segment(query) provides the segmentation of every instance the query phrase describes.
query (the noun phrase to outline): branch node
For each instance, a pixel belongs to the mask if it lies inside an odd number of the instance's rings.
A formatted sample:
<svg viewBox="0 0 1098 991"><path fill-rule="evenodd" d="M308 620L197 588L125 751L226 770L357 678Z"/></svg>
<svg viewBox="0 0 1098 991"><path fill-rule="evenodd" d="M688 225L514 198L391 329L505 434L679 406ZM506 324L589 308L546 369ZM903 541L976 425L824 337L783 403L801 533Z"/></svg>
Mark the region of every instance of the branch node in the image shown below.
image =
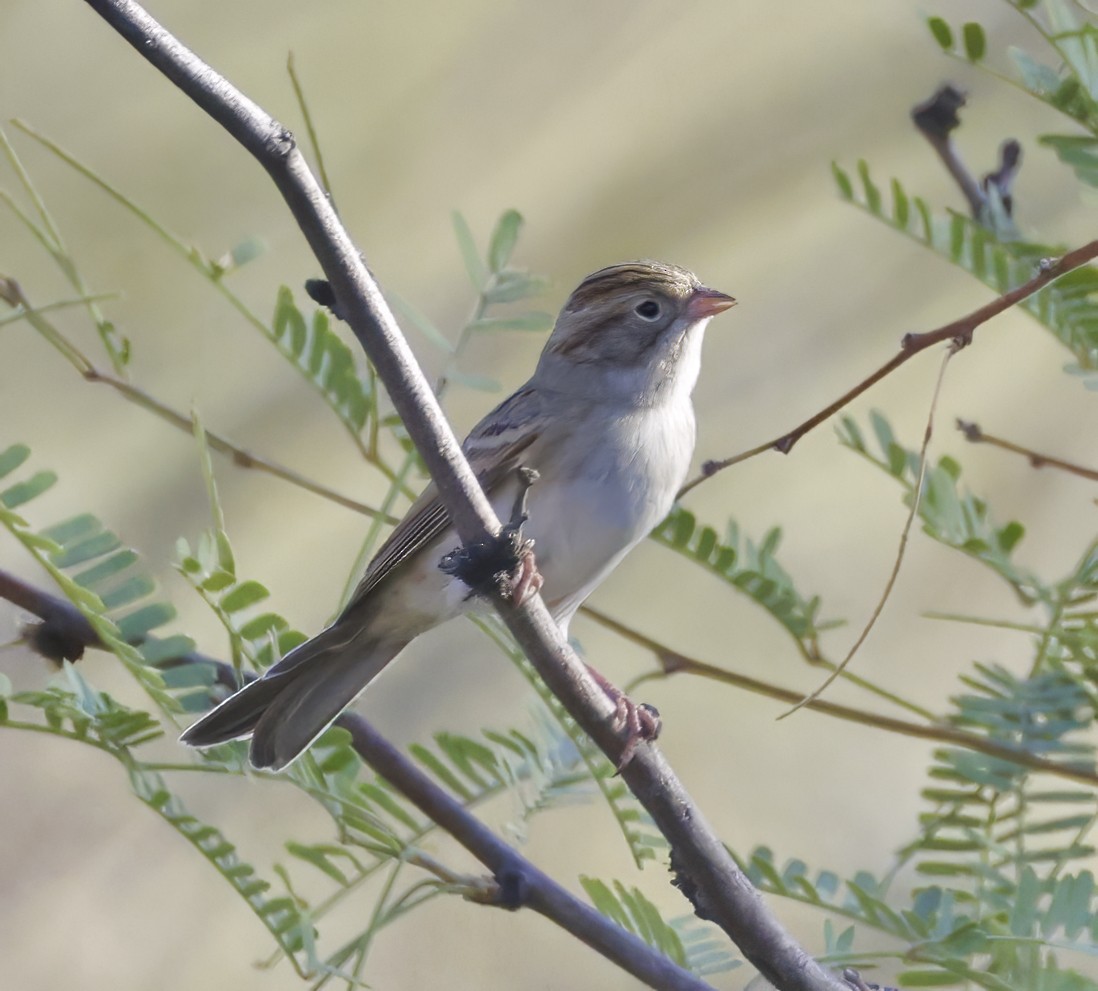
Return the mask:
<svg viewBox="0 0 1098 991"><path fill-rule="evenodd" d="M664 674L670 676L688 668L689 666L682 654L667 650L663 650L656 653L656 658Z"/></svg>
<svg viewBox="0 0 1098 991"><path fill-rule="evenodd" d="M971 345L973 341L973 328L969 329L956 336L951 339L949 347L952 354L956 353Z"/></svg>
<svg viewBox="0 0 1098 991"><path fill-rule="evenodd" d="M291 131L275 121L271 120L272 133L267 143L269 150L272 154L281 158L286 158L295 150L297 146L295 137Z"/></svg>
<svg viewBox="0 0 1098 991"><path fill-rule="evenodd" d="M983 433L979 425L972 421L968 421L958 418L956 421L956 427L963 435L967 441L974 443L982 442L984 438Z"/></svg>
<svg viewBox="0 0 1098 991"><path fill-rule="evenodd" d="M530 891L529 881L524 870L519 865L511 865L495 873L494 877L496 888L494 903L500 907L509 911L516 911L525 906L528 902Z"/></svg>
<svg viewBox="0 0 1098 991"><path fill-rule="evenodd" d="M929 99L915 106L911 112L913 123L919 131L929 138L946 139L953 130L960 126L959 109L966 104L967 96L965 92L949 83L941 86Z"/></svg>
<svg viewBox="0 0 1098 991"><path fill-rule="evenodd" d="M345 320L330 282L325 279L308 279L304 284L306 294L317 304L328 309L337 320Z"/></svg>

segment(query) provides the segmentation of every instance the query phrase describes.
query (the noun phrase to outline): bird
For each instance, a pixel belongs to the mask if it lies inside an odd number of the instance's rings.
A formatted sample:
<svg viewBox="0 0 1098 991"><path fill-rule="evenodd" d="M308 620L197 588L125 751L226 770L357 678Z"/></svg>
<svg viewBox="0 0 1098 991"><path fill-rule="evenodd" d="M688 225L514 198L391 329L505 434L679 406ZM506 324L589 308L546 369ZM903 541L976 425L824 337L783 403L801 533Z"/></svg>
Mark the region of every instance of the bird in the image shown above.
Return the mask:
<svg viewBox="0 0 1098 991"><path fill-rule="evenodd" d="M696 432L692 393L700 372L703 334L711 318L735 304L734 297L704 286L692 272L678 266L652 261L632 261L603 268L586 277L565 301L530 379L493 409L470 432L462 448L498 516L507 520L525 491L525 533L535 549L537 581L520 580L520 596L538 587L564 638L579 606L619 563L669 512L692 461ZM281 770L298 758L416 636L478 606L469 584L439 562L461 544L434 483L428 485L378 550L344 609L326 629L291 651L188 728L180 741L202 749L250 736L249 758L255 768Z"/></svg>

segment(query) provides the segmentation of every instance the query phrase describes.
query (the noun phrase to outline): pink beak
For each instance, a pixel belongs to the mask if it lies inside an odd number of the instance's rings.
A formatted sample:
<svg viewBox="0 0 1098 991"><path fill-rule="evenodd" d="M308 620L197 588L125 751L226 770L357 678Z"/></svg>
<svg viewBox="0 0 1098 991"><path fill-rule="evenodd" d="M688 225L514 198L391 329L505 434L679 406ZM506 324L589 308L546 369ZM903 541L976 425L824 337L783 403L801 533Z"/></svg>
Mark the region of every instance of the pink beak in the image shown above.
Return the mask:
<svg viewBox="0 0 1098 991"><path fill-rule="evenodd" d="M687 312L690 317L696 319L709 318L735 305L736 301L733 297L718 291L705 287L700 287L693 292L687 307Z"/></svg>

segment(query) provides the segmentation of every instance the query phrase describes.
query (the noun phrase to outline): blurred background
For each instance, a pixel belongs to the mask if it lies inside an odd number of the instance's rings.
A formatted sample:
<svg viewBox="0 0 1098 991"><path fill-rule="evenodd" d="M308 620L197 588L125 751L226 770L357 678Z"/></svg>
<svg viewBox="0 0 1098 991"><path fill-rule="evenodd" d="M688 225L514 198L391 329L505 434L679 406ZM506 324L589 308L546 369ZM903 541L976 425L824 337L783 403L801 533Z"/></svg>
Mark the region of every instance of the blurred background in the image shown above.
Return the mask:
<svg viewBox="0 0 1098 991"><path fill-rule="evenodd" d="M711 326L698 394L698 462L759 444L800 422L891 356L903 332L930 329L985 302L990 294L970 278L837 199L829 166L868 158L879 181L893 175L937 205L965 205L907 115L947 78L970 91L958 144L975 172L991 169L1001 139L1020 138L1027 156L1016 190L1018 223L1032 238L1078 244L1092 235L1093 215L1070 175L1034 137L1060 125L1037 102L940 54L915 0L756 3L722 0L405 3L161 0L150 9L169 29L292 130L304 133L284 64L291 50L306 90L340 212L379 280L454 338L474 302L449 219L460 209L482 244L506 207L527 218L515 262L553 280L539 306L552 313L584 274L618 260L652 256L688 267L741 303ZM0 734L0 951L9 988L299 988L291 969L257 970L270 938L215 872L131 796L119 767L98 753L43 736ZM318 270L268 178L227 136L76 0L9 0L0 7L0 112L43 131L212 258L256 237L267 250L230 277L233 290L264 315L284 282L296 291ZM163 402L200 412L206 426L347 494L376 504L384 487L301 378L210 287L114 201L10 127L9 131L92 290L120 293L104 307L133 345L133 380ZM930 747L803 713L777 724L777 704L685 679L647 684L642 695L663 712L665 751L721 835L741 853L761 843L822 868L882 870L914 828ZM226 645L212 616L172 570L175 542L210 525L193 440L79 376L25 324L10 324L0 335L0 448L23 441L62 481L27 513L37 527L89 510L142 552L202 650L222 655ZM961 457L969 485L992 501L997 517L1026 523L1025 564L1052 575L1067 570L1079 552L1062 521L1093 511L1093 489L984 448L967 448L951 427L954 417L1069 459L1095 463L1094 424L1093 399L1061 371L1067 353L1023 314L1004 315L950 366L933 451ZM688 507L720 529L730 515L754 538L776 523L784 529L781 558L803 591L823 595L823 616L850 620L824 642L838 658L867 617L889 572L906 512L893 482L838 445L828 424L784 456L766 454L713 479L688 496ZM379 938L366 977L373 988L632 987L634 982L532 913L503 914L445 898ZM922 619L926 609L1023 618L1004 585L976 566L916 535L892 602L855 664L865 674L939 710L969 661L997 658L1023 669L1029 646L1021 636ZM317 631L332 614L366 529L364 519L284 483L217 461L218 480L240 571L269 585L273 608L303 630ZM591 601L606 613L699 658L806 692L819 681L767 616L658 546L642 546ZM529 696L521 679L469 624L458 623L417 643L362 701L359 709L402 743L437 730L521 725ZM657 865L638 877L605 808L595 803L539 815L528 828L523 852L575 890L579 873L640 883L669 914L687 911ZM248 859L268 868L286 834L326 838L327 821L297 793L273 784L178 782L195 812L224 829ZM906 444L918 445L939 363L930 353L887 379L851 410L883 409ZM51 262L9 214L0 219L0 267L37 303L71 296ZM543 338L516 333L475 340L461 364L512 389L530 373ZM593 662L619 684L651 668L652 659L581 618L572 627ZM951 21L982 20L997 58L1009 42L1039 47L1006 3L950 3ZM40 687L51 672L19 646L0 651L0 669L19 688ZM461 433L501 397L455 385L446 404ZM93 683L137 700L111 656L89 655L84 670ZM810 951L822 949L821 916L776 904ZM48 584L13 541L0 536L0 566ZM56 323L96 354L95 330L73 309ZM408 335L429 375L442 369L444 354L413 328ZM16 638L23 615L0 602L0 642ZM873 709L874 700L839 684L830 697ZM483 814L499 827L516 811L503 802ZM742 987L743 971L717 978L720 987ZM441 839L439 856L472 868ZM366 890L346 926L370 910ZM5 163L0 186L17 187Z"/></svg>

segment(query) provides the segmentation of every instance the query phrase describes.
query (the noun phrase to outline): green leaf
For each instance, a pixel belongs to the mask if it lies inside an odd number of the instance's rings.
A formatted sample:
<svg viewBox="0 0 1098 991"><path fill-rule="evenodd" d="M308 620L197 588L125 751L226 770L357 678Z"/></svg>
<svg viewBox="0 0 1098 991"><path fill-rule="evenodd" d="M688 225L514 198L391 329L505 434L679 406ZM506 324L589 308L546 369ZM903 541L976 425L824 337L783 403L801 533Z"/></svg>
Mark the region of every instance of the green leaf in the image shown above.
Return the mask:
<svg viewBox="0 0 1098 991"><path fill-rule="evenodd" d="M1019 73L1023 86L1032 94L1040 98L1045 99L1058 90L1061 83L1061 78L1055 70L1048 66L1037 62L1026 52L1014 47L1010 47L1008 53Z"/></svg>
<svg viewBox="0 0 1098 991"><path fill-rule="evenodd" d="M500 273L507 265L512 255L523 224L523 218L517 211L510 209L503 213L499 219L491 237L488 255L489 268L494 273Z"/></svg>
<svg viewBox="0 0 1098 991"><path fill-rule="evenodd" d="M390 290L386 292L386 297L404 321L409 323L421 332L428 341L444 353L453 354L455 350L453 345L428 317L421 311L404 298Z"/></svg>
<svg viewBox="0 0 1098 991"><path fill-rule="evenodd" d="M226 613L231 614L269 598L270 593L266 587L256 581L248 580L237 585L229 592L220 599L220 607Z"/></svg>
<svg viewBox="0 0 1098 991"><path fill-rule="evenodd" d="M502 387L499 381L489 376L453 369L448 374L448 380L474 390L490 393L495 393L501 391Z"/></svg>
<svg viewBox="0 0 1098 991"><path fill-rule="evenodd" d="M909 205L907 196L902 186L897 180L892 179L893 215L894 221L898 227L906 229L909 217Z"/></svg>
<svg viewBox="0 0 1098 991"><path fill-rule="evenodd" d="M329 318L323 310L317 309L308 322L297 308L290 290L284 285L278 291L270 336L280 352L324 399L349 432L357 436L363 429L375 411L375 397L368 378L359 374L354 354L336 333L331 330Z"/></svg>
<svg viewBox="0 0 1098 991"><path fill-rule="evenodd" d="M470 323L467 328L472 332L498 331L512 331L545 332L553 326L553 319L550 314L543 312L530 312L528 313L502 317L485 317Z"/></svg>
<svg viewBox="0 0 1098 991"><path fill-rule="evenodd" d="M459 211L453 211L452 216L452 222L456 240L472 286L479 292L487 281L488 271L480 257L471 231L465 219Z"/></svg>
<svg viewBox="0 0 1098 991"><path fill-rule="evenodd" d="M1013 897L1009 924L1011 933L1022 938L1028 938L1035 933L1038 914L1038 900L1040 896L1040 883L1036 873L1032 867L1027 866L1022 870L1018 885Z"/></svg>
<svg viewBox="0 0 1098 991"><path fill-rule="evenodd" d="M897 982L902 987L942 987L963 985L966 981L966 975L956 975L944 970L927 970L905 970L897 976Z"/></svg>
<svg viewBox="0 0 1098 991"><path fill-rule="evenodd" d="M493 276L483 293L486 303L491 304L514 302L541 294L549 284L547 278L511 269L507 269Z"/></svg>
<svg viewBox="0 0 1098 991"><path fill-rule="evenodd" d="M259 236L249 236L232 248L230 255L233 266L238 268L250 262L263 255L267 249L266 242Z"/></svg>
<svg viewBox="0 0 1098 991"><path fill-rule="evenodd" d="M836 162L832 160L831 165L832 173L842 199L849 201L854 200L854 191L852 183L848 174Z"/></svg>
<svg viewBox="0 0 1098 991"><path fill-rule="evenodd" d="M1071 167L1080 180L1090 186L1098 186L1098 137L1071 135L1041 135L1038 140L1041 144L1052 148L1063 163Z"/></svg>
<svg viewBox="0 0 1098 991"><path fill-rule="evenodd" d="M13 509L32 500L53 486L57 480L56 474L51 471L39 471L30 479L24 482L16 484L0 492L0 504L9 509Z"/></svg>
<svg viewBox="0 0 1098 991"><path fill-rule="evenodd" d="M939 17L931 17L927 19L927 25L931 33L935 40L944 51L951 51L954 44L952 31L948 23Z"/></svg>
<svg viewBox="0 0 1098 991"><path fill-rule="evenodd" d="M581 875L580 883L598 911L622 927L638 936L650 946L666 956L680 966L686 966L687 960L682 943L674 927L661 917L655 905L637 888L628 888L615 880L613 890L600 880Z"/></svg>
<svg viewBox="0 0 1098 991"><path fill-rule="evenodd" d="M976 22L966 22L963 27L963 42L966 58L973 63L981 61L986 53L986 37L982 26Z"/></svg>
<svg viewBox="0 0 1098 991"><path fill-rule="evenodd" d="M0 479L20 466L29 458L31 453L30 448L23 444L15 444L0 452Z"/></svg>
<svg viewBox="0 0 1098 991"><path fill-rule="evenodd" d="M881 205L881 195L879 190L872 180L867 162L863 159L858 162L857 168L859 176L862 182L862 191L868 209L875 214L879 214Z"/></svg>
<svg viewBox="0 0 1098 991"><path fill-rule="evenodd" d="M160 602L147 605L125 616L118 620L118 627L121 637L128 642L136 641L144 637L148 632L161 626L175 618L176 613L174 607L170 603Z"/></svg>

